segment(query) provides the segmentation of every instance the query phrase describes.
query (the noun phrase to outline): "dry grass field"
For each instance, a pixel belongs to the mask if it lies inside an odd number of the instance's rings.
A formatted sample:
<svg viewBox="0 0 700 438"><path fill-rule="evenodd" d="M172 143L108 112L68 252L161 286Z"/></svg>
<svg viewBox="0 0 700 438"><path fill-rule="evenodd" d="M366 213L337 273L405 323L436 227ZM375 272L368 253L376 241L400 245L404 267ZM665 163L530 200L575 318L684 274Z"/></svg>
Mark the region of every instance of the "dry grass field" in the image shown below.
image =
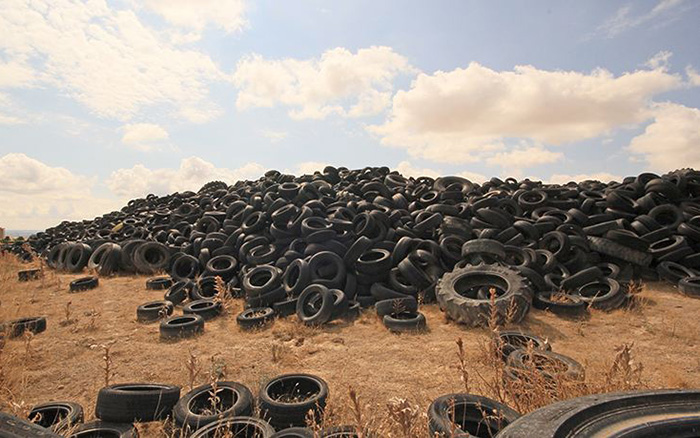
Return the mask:
<svg viewBox="0 0 700 438"><path fill-rule="evenodd" d="M98 289L69 294L68 283L79 276L46 272L42 280L18 283L16 271L28 267L5 255L0 262L0 320L5 321L20 317L43 315L48 319L48 330L35 336L6 340L0 356L0 400L3 409L22 415L34 404L52 400L69 400L81 403L91 419L97 392L106 382L157 382L179 384L183 389L215 379L235 380L249 386L255 393L262 381L284 372L305 372L320 375L331 387L328 422L344 424L392 422L387 407L401 402L410 411L417 428L425 430L425 412L431 400L446 393L470 391L492 397L504 397L494 375L498 367L488 355L490 333L489 329L468 329L447 321L436 305L422 306L430 328L426 333L397 335L388 332L370 310L353 322L336 322L318 329L305 328L291 316L263 330L251 332L241 331L234 320L243 303L237 299L230 304L227 314L206 324L204 335L175 343L160 342L158 324L141 324L136 321L136 307L144 302L163 298L163 292L145 290L146 277L120 276L101 278ZM666 284L646 284L641 294L642 304L633 309L618 310L611 313L593 312L588 320L567 320L533 309L519 329L547 338L555 351L572 357L586 366L586 387L554 395L559 398L599 389L608 390L643 387L699 388L700 384L700 300L684 297ZM143 437L163 436L163 424L139 425ZM461 368L456 340L464 341ZM351 403L351 388L357 395L360 403ZM520 405L521 410L531 409L537 402Z"/></svg>

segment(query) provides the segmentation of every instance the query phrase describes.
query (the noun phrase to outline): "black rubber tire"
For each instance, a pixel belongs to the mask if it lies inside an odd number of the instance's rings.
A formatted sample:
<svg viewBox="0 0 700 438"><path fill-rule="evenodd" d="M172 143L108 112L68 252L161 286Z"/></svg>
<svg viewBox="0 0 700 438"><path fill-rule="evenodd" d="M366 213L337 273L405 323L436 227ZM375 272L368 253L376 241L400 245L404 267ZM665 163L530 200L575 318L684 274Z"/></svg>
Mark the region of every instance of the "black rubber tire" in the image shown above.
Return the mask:
<svg viewBox="0 0 700 438"><path fill-rule="evenodd" d="M298 300L297 298L291 298L280 302L274 303L272 307L276 316L280 317L284 317L289 316L296 314L296 308Z"/></svg>
<svg viewBox="0 0 700 438"><path fill-rule="evenodd" d="M481 262L490 263L496 262L505 259L505 249L503 243L492 239L479 238L467 241L462 247L462 257L470 261L472 264Z"/></svg>
<svg viewBox="0 0 700 438"><path fill-rule="evenodd" d="M600 268L596 266L592 266L582 270L563 279L561 283L561 288L567 291L573 291L584 285L603 278L603 273Z"/></svg>
<svg viewBox="0 0 700 438"><path fill-rule="evenodd" d="M468 394L449 394L437 398L430 405L428 409L429 431L431 437L447 438L470 437L490 437L495 436L501 430L519 418L520 414L509 407L489 398Z"/></svg>
<svg viewBox="0 0 700 438"><path fill-rule="evenodd" d="M551 404L530 413L513 422L499 434L497 438L556 438L560 437L575 438L585 438L595 436L605 436L622 438L689 437L697 437L700 430L700 419L697 413L700 409L700 390L670 390L666 389L590 395Z"/></svg>
<svg viewBox="0 0 700 438"><path fill-rule="evenodd" d="M320 431L319 436L321 438L359 438L360 435L358 434L356 426L348 425L342 426L333 426L324 428ZM374 436L369 436L365 433L362 437L370 438L374 438Z"/></svg>
<svg viewBox="0 0 700 438"><path fill-rule="evenodd" d="M85 277L74 280L70 282L69 288L71 292L83 291L92 289L96 288L99 284L99 278L92 276L88 276L90 277Z"/></svg>
<svg viewBox="0 0 700 438"><path fill-rule="evenodd" d="M311 429L303 427L294 427L290 428L282 429L274 434L269 438L314 438L314 433Z"/></svg>
<svg viewBox="0 0 700 438"><path fill-rule="evenodd" d="M87 265L92 254L92 248L88 245L84 243L76 243L71 246L67 253L64 268L67 272L74 273L82 271Z"/></svg>
<svg viewBox="0 0 700 438"><path fill-rule="evenodd" d="M559 316L573 318L580 317L587 314L588 310L587 305L579 296L566 294L567 301L556 300L552 301L551 296L559 292L540 292L533 297L533 307L542 310L547 310Z"/></svg>
<svg viewBox="0 0 700 438"><path fill-rule="evenodd" d="M548 379L556 381L561 379L573 381L583 381L585 377L584 369L582 365L572 358L555 352L543 350L532 350L531 352L525 349L516 349L508 356L507 363L507 369L505 374L507 377L516 379L521 375L519 371L524 370L538 373ZM530 355L538 357L542 361L555 362L560 366L564 366L562 370L557 369L553 371L551 369L547 370L542 370L528 365L525 362Z"/></svg>
<svg viewBox="0 0 700 438"><path fill-rule="evenodd" d="M173 303L173 305L178 305L187 300L190 296L192 291L197 287L196 283L190 280L182 280L184 281L179 281L172 285L164 295L164 299Z"/></svg>
<svg viewBox="0 0 700 438"><path fill-rule="evenodd" d="M617 281L613 279L608 278L598 280L587 284L578 288L576 292L587 305L598 310L609 311L614 310L622 306L625 302L627 297L623 289ZM604 290L601 294L601 289Z"/></svg>
<svg viewBox="0 0 700 438"><path fill-rule="evenodd" d="M62 435L55 434L50 430L31 422L4 412L0 412L0 436L4 438L62 438Z"/></svg>
<svg viewBox="0 0 700 438"><path fill-rule="evenodd" d="M245 438L269 438L274 434L275 430L265 421L254 417L233 417L215 421L200 429L190 436L190 438L218 438L223 436L227 436Z"/></svg>
<svg viewBox="0 0 700 438"><path fill-rule="evenodd" d="M221 302L210 299L203 299L189 302L182 309L184 315L200 315L206 322L217 317L221 314L222 310Z"/></svg>
<svg viewBox="0 0 700 438"><path fill-rule="evenodd" d="M152 275L157 273L166 271L170 260L170 252L168 247L158 242L146 242L138 247L134 252L133 263L137 271L140 273Z"/></svg>
<svg viewBox="0 0 700 438"><path fill-rule="evenodd" d="M304 289L298 299L296 313L300 321L306 325L318 326L326 323L330 321L333 315L335 299L334 295L329 289L322 285L316 284L312 284ZM317 308L311 305L312 301L320 294L320 302Z"/></svg>
<svg viewBox="0 0 700 438"><path fill-rule="evenodd" d="M260 328L270 323L274 320L275 314L274 310L269 307L261 307L259 308L250 308L243 311L236 317L237 324L243 329L248 330Z"/></svg>
<svg viewBox="0 0 700 438"><path fill-rule="evenodd" d="M244 385L240 383L227 381L216 382L216 396L221 402L216 404L219 412L215 414L204 411L212 407L213 384L207 384L196 387L182 396L175 405L172 412L175 423L179 426L184 428L186 432L192 432L218 420L240 416L252 416L254 405L253 393Z"/></svg>
<svg viewBox="0 0 700 438"><path fill-rule="evenodd" d="M172 278L168 277L156 277L146 280L146 290L164 290L170 288L173 284Z"/></svg>
<svg viewBox="0 0 700 438"><path fill-rule="evenodd" d="M33 406L27 417L31 422L58 433L65 431L84 421L84 414L83 407L78 403L66 401L54 401Z"/></svg>
<svg viewBox="0 0 700 438"><path fill-rule="evenodd" d="M42 269L29 269L25 270L18 271L18 281L23 282L37 280L42 276Z"/></svg>
<svg viewBox="0 0 700 438"><path fill-rule="evenodd" d="M173 316L165 320L160 323L160 338L164 340L174 340L196 336L204 331L204 319L198 315L184 315L182 316Z"/></svg>
<svg viewBox="0 0 700 438"><path fill-rule="evenodd" d="M45 317L24 317L26 318L21 318L4 323L0 327L0 332L6 332L10 338L16 338L21 336L26 332L37 334L45 331L47 327L47 321Z"/></svg>
<svg viewBox="0 0 700 438"><path fill-rule="evenodd" d="M501 350L501 357L505 362L510 354L517 349L526 348L531 344L532 348L551 351L551 344L546 340L538 336L520 332L521 331L499 331L497 334L497 341Z"/></svg>
<svg viewBox="0 0 700 438"><path fill-rule="evenodd" d="M131 423L137 421L153 421L167 418L180 397L180 387L173 385L141 383L128 383L112 385L102 388L98 393L95 410L96 417L104 421L119 423Z"/></svg>
<svg viewBox="0 0 700 438"><path fill-rule="evenodd" d="M188 254L184 254L176 258L170 270L170 275L175 279L179 281L188 280L194 280L200 271L200 267L199 260L193 256Z"/></svg>
<svg viewBox="0 0 700 438"><path fill-rule="evenodd" d="M620 244L604 238L591 236L587 236L587 239L592 250L602 254L617 258L639 266L649 266L653 258L651 254L638 251L628 248Z"/></svg>
<svg viewBox="0 0 700 438"><path fill-rule="evenodd" d="M139 438L138 430L136 428L133 424L113 423L97 420L82 425L71 435L67 438L100 438L104 437L115 438Z"/></svg>
<svg viewBox="0 0 700 438"><path fill-rule="evenodd" d="M680 280L678 286L680 291L684 294L693 297L700 298L700 276L694 276L692 277L687 277Z"/></svg>
<svg viewBox="0 0 700 438"><path fill-rule="evenodd" d="M503 323L508 315L511 323L518 323L523 319L529 310L533 294L527 281L518 271L507 267L495 265L477 265L458 269L446 274L437 282L436 295L439 305L451 319L469 326L485 326L492 314L490 299L479 299L475 297L466 297L460 294L463 288L470 290L477 286L495 286L504 292L495 299L495 314Z"/></svg>
<svg viewBox="0 0 700 438"><path fill-rule="evenodd" d="M92 253L87 266L89 270L94 270L99 276L108 276L118 271L121 261L121 248L117 243L108 242L101 245Z"/></svg>
<svg viewBox="0 0 700 438"><path fill-rule="evenodd" d="M411 312L405 311L397 314L389 314L384 316L382 320L385 327L387 327L390 331L395 333L414 332L422 331L426 329L427 325L425 316L420 312Z"/></svg>
<svg viewBox="0 0 700 438"><path fill-rule="evenodd" d="M404 312L416 312L418 309L418 305L417 300L413 297L407 296L409 297L390 299L379 301L375 304L375 309L379 317L382 318L386 315L394 314Z"/></svg>
<svg viewBox="0 0 700 438"><path fill-rule="evenodd" d="M659 264L656 269L661 279L671 282L673 284L677 284L684 278L698 276L698 272L677 263L669 261L666 261Z"/></svg>
<svg viewBox="0 0 700 438"><path fill-rule="evenodd" d="M258 396L261 418L268 419L269 423L276 429L281 429L289 427L302 427L306 425L306 419L308 412L312 410L318 422L322 418L329 392L328 384L320 377L308 374L284 374L270 380L261 386ZM279 401L284 397L289 397L294 401Z"/></svg>
<svg viewBox="0 0 700 438"><path fill-rule="evenodd" d="M168 317L173 313L174 307L172 302L165 300L161 300L159 301L153 301L145 303L137 307L137 321L143 323L148 323L157 321Z"/></svg>

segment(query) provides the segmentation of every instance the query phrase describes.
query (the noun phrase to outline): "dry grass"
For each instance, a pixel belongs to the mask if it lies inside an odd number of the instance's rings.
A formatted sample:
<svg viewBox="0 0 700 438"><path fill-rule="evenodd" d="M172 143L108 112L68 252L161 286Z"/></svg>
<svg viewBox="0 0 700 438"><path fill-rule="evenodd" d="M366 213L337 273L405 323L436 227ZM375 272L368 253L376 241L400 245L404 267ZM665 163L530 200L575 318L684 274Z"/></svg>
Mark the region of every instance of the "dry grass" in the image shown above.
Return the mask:
<svg viewBox="0 0 700 438"><path fill-rule="evenodd" d="M97 391L106 383L133 381L181 384L183 391L201 384L226 378L244 383L255 393L268 378L287 372L305 372L319 375L329 383L331 390L325 417L314 421L315 427L346 424L387 437L419 438L427 435L427 406L439 395L465 391L503 401L524 413L552 401L589 393L645 387L700 387L700 346L698 342L700 301L679 295L671 286L659 284L635 286L634 305L627 310L593 313L590 319L575 321L561 319L549 313L533 310L517 328L548 339L556 352L573 357L586 367L585 382L543 382L532 391L537 373L527 382L513 383L503 379L506 367L497 355L498 347L491 342L495 331L503 329L496 323L485 329L467 329L446 320L435 304L422 306L430 331L422 334L391 334L370 311L354 322L337 321L322 328L310 328L297 323L294 317L277 320L271 327L251 332L239 329L234 319L242 301L224 297L226 312L218 319L207 322L204 335L172 344L159 341L158 325L136 323L135 308L146 301L162 299L163 291L145 290L146 277L120 276L101 278L98 289L69 294L67 284L82 275L58 274L47 269L39 281L18 283L16 271L30 267L9 256L0 256L0 318L4 321L24 316L46 315L49 321L46 333L0 342L0 408L22 416L36 403L54 400L72 400L84 405L87 419L92 418ZM171 436L171 426L163 423L138 425L142 438ZM109 373L106 369L104 346L109 346Z"/></svg>

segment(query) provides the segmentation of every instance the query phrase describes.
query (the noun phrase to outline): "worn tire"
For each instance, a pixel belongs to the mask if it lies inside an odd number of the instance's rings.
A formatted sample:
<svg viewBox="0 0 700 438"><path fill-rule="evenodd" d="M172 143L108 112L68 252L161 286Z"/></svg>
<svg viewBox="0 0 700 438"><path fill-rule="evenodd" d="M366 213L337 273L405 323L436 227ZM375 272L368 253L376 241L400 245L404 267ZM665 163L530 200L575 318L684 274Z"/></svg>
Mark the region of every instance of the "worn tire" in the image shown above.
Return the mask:
<svg viewBox="0 0 700 438"><path fill-rule="evenodd" d="M700 297L700 276L696 276L692 277L688 277L684 278L680 281L678 286L680 291L686 295L694 297Z"/></svg>
<svg viewBox="0 0 700 438"><path fill-rule="evenodd" d="M224 436L240 437L269 438L274 434L275 430L265 421L254 417L234 417L218 420L203 427L190 436L190 438L216 438Z"/></svg>
<svg viewBox="0 0 700 438"><path fill-rule="evenodd" d="M201 385L184 394L175 405L172 412L176 424L192 432L218 420L240 416L252 416L254 405L253 393L244 385L236 382L222 381L217 383L216 396L220 401L221 406L216 405L220 412L213 414L205 411L211 407L211 399L213 388L212 384Z"/></svg>
<svg viewBox="0 0 700 438"><path fill-rule="evenodd" d="M412 312L404 311L396 314L388 314L384 316L382 320L385 327L386 327L392 332L397 333L422 331L426 329L427 325L425 316L421 313L416 311Z"/></svg>
<svg viewBox="0 0 700 438"><path fill-rule="evenodd" d="M160 338L166 340L174 340L196 336L204 331L204 319L198 315L184 315L182 316L173 316L161 322L160 327Z"/></svg>
<svg viewBox="0 0 700 438"><path fill-rule="evenodd" d="M243 311L236 317L237 324L243 329L248 330L260 328L270 323L274 320L275 313L273 309L269 307L261 307L259 308L250 308Z"/></svg>
<svg viewBox="0 0 700 438"><path fill-rule="evenodd" d="M69 288L71 292L83 291L92 289L96 288L99 284L99 278L92 276L88 276L90 277L85 277L74 280L70 282Z"/></svg>
<svg viewBox="0 0 700 438"><path fill-rule="evenodd" d="M137 321L143 323L148 323L157 321L161 319L169 317L173 312L174 306L170 301L164 300L159 301L153 301L145 303L137 307Z"/></svg>
<svg viewBox="0 0 700 438"><path fill-rule="evenodd" d="M150 421L161 420L169 416L180 397L180 387L173 385L152 384L144 383L128 383L112 385L102 388L98 393L95 410L95 416L104 421L120 423L131 423L135 421Z"/></svg>
<svg viewBox="0 0 700 438"><path fill-rule="evenodd" d="M82 425L71 435L67 438L97 438L101 437L118 438L139 438L138 430L136 428L133 424L113 423L97 420Z"/></svg>
<svg viewBox="0 0 700 438"><path fill-rule="evenodd" d="M306 374L286 374L275 377L261 386L258 397L261 418L266 418L275 429L281 429L289 427L301 427L306 425L306 419L308 411L313 410L316 419L322 418L329 392L328 384L318 376ZM285 397L289 397L293 401L285 401ZM304 400L298 400L303 396Z"/></svg>
<svg viewBox="0 0 700 438"><path fill-rule="evenodd" d="M518 323L524 318L530 307L533 294L528 283L518 271L507 267L496 265L477 265L458 269L446 274L437 282L436 295L438 303L450 318L460 323L470 326L483 326L487 324L491 314L491 303L489 299L479 299L461 294L482 286L494 286L499 288L503 293L495 299L495 314L501 322L505 321L507 315L511 315L511 322Z"/></svg>
<svg viewBox="0 0 700 438"><path fill-rule="evenodd" d="M469 437L489 437L494 436L505 427L519 418L520 414L507 406L485 397L468 394L449 394L436 398L428 408L429 431L432 437L446 438Z"/></svg>
<svg viewBox="0 0 700 438"><path fill-rule="evenodd" d="M4 412L0 412L0 436L4 438L62 438L62 436L55 433L50 430L31 422Z"/></svg>
<svg viewBox="0 0 700 438"><path fill-rule="evenodd" d="M653 258L651 254L628 248L627 247L608 239L592 236L586 236L591 249L602 254L617 258L639 266L649 266Z"/></svg>
<svg viewBox="0 0 700 438"><path fill-rule="evenodd" d="M31 422L58 433L84 422L84 412L82 406L77 403L65 401L54 401L33 406L27 417Z"/></svg>

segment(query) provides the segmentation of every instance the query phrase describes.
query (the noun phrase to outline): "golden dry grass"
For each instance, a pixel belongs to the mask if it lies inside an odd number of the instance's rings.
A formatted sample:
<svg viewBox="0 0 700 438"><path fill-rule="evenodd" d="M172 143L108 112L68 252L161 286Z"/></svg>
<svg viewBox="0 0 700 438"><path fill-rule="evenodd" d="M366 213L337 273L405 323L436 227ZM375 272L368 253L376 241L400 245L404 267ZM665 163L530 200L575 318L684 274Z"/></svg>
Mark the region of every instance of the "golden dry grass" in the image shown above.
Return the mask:
<svg viewBox="0 0 700 438"><path fill-rule="evenodd" d="M29 267L4 256L0 261L0 319L4 321L18 317L41 315L48 317L48 330L33 337L8 340L0 351L0 401L2 408L23 415L33 404L54 400L72 400L84 405L87 418L92 418L97 391L108 381L113 382L158 382L178 384L185 390L214 378L242 382L256 392L262 381L285 372L305 372L319 375L331 385L327 424L361 424L386 431L383 436L414 437L427 435L425 412L431 400L441 395L466 390L496 398L508 388L497 387L499 366L489 354L490 329L470 329L448 322L435 304L421 307L429 323L426 333L399 335L388 332L370 310L353 323L336 322L321 328L302 327L294 317L276 321L271 327L255 332L239 330L234 317L243 308L240 299L226 302L227 314L206 324L203 336L170 344L159 340L158 324L144 325L136 322L136 306L147 301L162 299L163 291L145 290L145 277L123 276L101 278L98 289L69 294L68 283L81 275L65 275L47 271L42 280L26 283L17 282L16 270ZM519 328L548 339L556 352L573 357L586 367L586 384L553 394L552 399L593 391L643 386L685 388L700 387L700 348L698 344L700 301L683 296L666 284L647 285L638 296L639 306L610 313L593 312L589 319L576 321L561 319L549 313L533 310ZM512 389L502 397L523 411L535 408L546 399L514 402ZM143 437L164 436L163 424L140 425ZM641 363L644 367L640 382L625 382L632 368ZM457 338L462 338L462 356L458 356ZM620 347L632 345L631 353Z"/></svg>

